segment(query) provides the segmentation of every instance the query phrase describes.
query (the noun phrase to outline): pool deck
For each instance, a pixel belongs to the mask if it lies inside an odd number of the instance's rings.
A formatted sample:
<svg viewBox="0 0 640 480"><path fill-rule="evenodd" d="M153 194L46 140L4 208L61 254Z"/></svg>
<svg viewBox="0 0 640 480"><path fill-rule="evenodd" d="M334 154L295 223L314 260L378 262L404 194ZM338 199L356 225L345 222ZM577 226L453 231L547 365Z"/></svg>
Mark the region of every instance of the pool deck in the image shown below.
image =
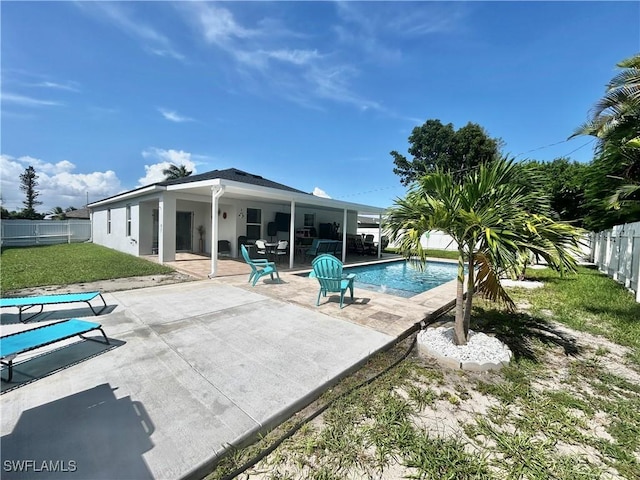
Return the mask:
<svg viewBox="0 0 640 480"><path fill-rule="evenodd" d="M349 297L345 295L345 308L339 309L339 296L335 295L322 298L318 307L314 306L318 291L318 283L298 274L310 271L311 267L309 263L297 263L292 270L282 264L278 264L282 282L275 289L268 277L263 278L254 288L247 284L250 269L245 262L235 259L218 259L218 276L210 280L215 283L222 283L248 289L270 297L309 308L310 307L328 315L355 323L395 337L400 337L427 319L451 308L455 301L455 282L450 282L409 298L395 296L357 288L355 290L355 301L351 305ZM210 271L210 258L188 254L179 254L177 261L168 263L172 268L195 277L205 279ZM402 259L400 255L384 254L383 258L357 255L347 257L346 266L359 266L383 262L394 262ZM429 257L428 261L455 263L455 261Z"/></svg>
<svg viewBox="0 0 640 480"><path fill-rule="evenodd" d="M0 426L3 464L2 478L42 478L41 462L57 462L58 471L45 473L46 478L123 479L202 478L231 446L240 446L285 420L366 361L372 355L392 345L444 305L451 305L455 298L455 281L408 299L355 288L355 301L345 300L345 308L339 309L339 295L329 295L316 307L318 282L282 269L280 284L263 277L254 288L247 283L249 267L233 260L220 261L220 276L211 279L104 293L108 312L95 317L87 307L74 304L46 307L44 314L28 324L20 324L15 313L2 311L2 335L66 318L77 317L101 323L112 344L108 345L72 339L20 357L14 368L14 383L2 383ZM208 272L210 260L194 259L185 261L192 270L198 267Z"/></svg>

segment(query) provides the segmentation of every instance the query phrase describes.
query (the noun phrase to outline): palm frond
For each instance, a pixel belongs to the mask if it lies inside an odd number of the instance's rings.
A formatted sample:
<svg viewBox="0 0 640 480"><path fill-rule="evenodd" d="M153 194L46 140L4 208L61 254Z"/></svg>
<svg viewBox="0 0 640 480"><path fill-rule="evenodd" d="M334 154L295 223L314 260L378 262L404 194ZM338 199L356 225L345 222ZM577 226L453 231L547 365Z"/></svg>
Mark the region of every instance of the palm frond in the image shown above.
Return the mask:
<svg viewBox="0 0 640 480"><path fill-rule="evenodd" d="M502 303L511 311L515 311L515 304L506 291L500 282L500 273L495 270L489 258L480 251L474 257L476 268L476 288L479 294L490 301Z"/></svg>

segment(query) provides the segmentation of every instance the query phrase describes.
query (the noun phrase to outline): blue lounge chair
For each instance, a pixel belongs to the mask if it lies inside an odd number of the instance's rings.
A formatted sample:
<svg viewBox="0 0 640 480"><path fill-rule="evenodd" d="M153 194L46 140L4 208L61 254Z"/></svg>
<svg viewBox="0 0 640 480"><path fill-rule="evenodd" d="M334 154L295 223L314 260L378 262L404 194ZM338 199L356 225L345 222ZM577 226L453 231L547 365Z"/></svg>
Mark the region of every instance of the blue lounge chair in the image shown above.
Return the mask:
<svg viewBox="0 0 640 480"><path fill-rule="evenodd" d="M328 253L334 253L337 246L338 242L334 240L322 239L314 239L312 244L310 248L306 250L305 255L305 261L307 257L317 257L323 254Z"/></svg>
<svg viewBox="0 0 640 480"><path fill-rule="evenodd" d="M246 263L251 267L252 271L249 277L249 282L252 282L252 286L255 286L259 278L265 275L269 274L272 280L274 279L273 274L275 273L278 279L278 283L280 283L280 278L275 263L264 259L251 259L245 246L241 244L241 252Z"/></svg>
<svg viewBox="0 0 640 480"><path fill-rule="evenodd" d="M318 247L320 243L320 239L316 238L314 238L312 243L310 247L305 251L305 262L307 258L308 257L315 257L317 254Z"/></svg>
<svg viewBox="0 0 640 480"><path fill-rule="evenodd" d="M94 291L95 292L58 294L52 295L45 295L33 297L10 297L0 299L0 307L17 307L19 310L19 320L24 323L42 313L44 305L68 303L81 302L86 302L96 316L103 311L107 306L105 301L100 292ZM40 310L25 319L22 318L22 313L27 310L36 306L40 306ZM97 311L90 302L98 296L103 301L103 306Z"/></svg>
<svg viewBox="0 0 640 480"><path fill-rule="evenodd" d="M0 360L2 364L8 367L8 377L6 381L11 381L13 373L13 360L19 354L27 352L53 343L71 338L78 335L87 340L99 341L89 337L83 337L84 334L94 330L99 330L105 339L104 343L110 344L109 340L99 324L78 319L69 319L45 325L32 329L15 333L0 337Z"/></svg>
<svg viewBox="0 0 640 480"><path fill-rule="evenodd" d="M318 280L320 287L316 305L319 306L320 296L322 295L326 297L327 292L331 292L340 293L340 308L343 308L344 295L347 289L350 289L351 299L353 302L354 295L353 291L354 287L355 274L344 275L342 262L330 254L322 254L315 258L312 263L313 269L309 276Z"/></svg>

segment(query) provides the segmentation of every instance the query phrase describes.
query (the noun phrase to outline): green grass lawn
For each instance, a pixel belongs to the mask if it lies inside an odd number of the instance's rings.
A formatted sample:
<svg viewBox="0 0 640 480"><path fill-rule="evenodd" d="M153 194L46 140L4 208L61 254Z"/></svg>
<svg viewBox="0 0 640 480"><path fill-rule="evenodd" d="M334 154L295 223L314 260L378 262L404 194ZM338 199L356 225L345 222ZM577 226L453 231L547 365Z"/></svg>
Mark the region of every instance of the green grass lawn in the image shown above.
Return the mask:
<svg viewBox="0 0 640 480"><path fill-rule="evenodd" d="M273 445L280 445L237 478L342 480L347 478L422 479L640 479L640 319L640 307L627 290L594 269L580 268L578 274L562 277L548 270L528 270L528 279L545 281L545 288L509 290L520 308L515 314L477 298L472 317L472 329L493 334L511 347L515 359L501 371L480 373L446 369L415 354L402 358L407 342L373 358L365 367L324 394L316 403L251 446L228 455L207 479L219 479ZM314 410L328 406L324 414L287 436L292 427ZM557 325L565 325L584 334L569 334ZM626 355L620 344L630 348ZM592 338L586 332L603 336Z"/></svg>
<svg viewBox="0 0 640 480"><path fill-rule="evenodd" d="M635 360L640 364L640 303L636 302L632 294L621 285L593 268L579 267L578 274L561 277L550 269L538 270L527 269L527 279L546 282L547 288L517 293L514 298L527 299L532 305L531 316L542 316L546 310L553 313L554 318L572 328L601 335L621 345L633 348Z"/></svg>
<svg viewBox="0 0 640 480"><path fill-rule="evenodd" d="M61 285L136 276L171 273L174 269L91 243L75 243L70 244L30 247L15 247L3 248L0 257L1 278L0 287L1 292L31 287L54 285Z"/></svg>

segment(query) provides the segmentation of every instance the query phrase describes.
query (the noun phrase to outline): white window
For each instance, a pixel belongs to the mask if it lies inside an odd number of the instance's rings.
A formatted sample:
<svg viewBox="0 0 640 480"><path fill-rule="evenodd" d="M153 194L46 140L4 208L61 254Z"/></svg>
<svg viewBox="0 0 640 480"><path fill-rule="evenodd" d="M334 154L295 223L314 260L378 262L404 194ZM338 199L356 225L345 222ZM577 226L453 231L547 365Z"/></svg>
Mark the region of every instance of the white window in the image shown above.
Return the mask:
<svg viewBox="0 0 640 480"><path fill-rule="evenodd" d="M314 227L315 225L315 214L304 214L304 226L307 227Z"/></svg>
<svg viewBox="0 0 640 480"><path fill-rule="evenodd" d="M130 205L126 205L126 236L131 236L131 207Z"/></svg>
<svg viewBox="0 0 640 480"><path fill-rule="evenodd" d="M261 238L261 210L253 208L247 208L247 212L246 219L247 217L246 235L248 239L256 240Z"/></svg>

